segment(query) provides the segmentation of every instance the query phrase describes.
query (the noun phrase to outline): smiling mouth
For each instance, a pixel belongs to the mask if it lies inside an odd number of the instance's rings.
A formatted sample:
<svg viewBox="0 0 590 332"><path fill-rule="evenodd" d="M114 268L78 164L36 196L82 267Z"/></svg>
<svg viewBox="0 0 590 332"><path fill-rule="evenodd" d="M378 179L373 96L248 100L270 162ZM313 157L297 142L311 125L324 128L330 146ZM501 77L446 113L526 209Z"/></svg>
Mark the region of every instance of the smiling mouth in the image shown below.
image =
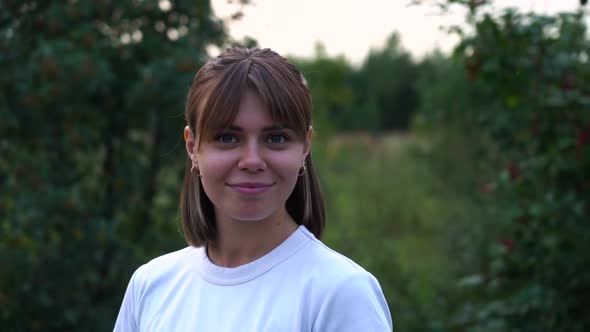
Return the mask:
<svg viewBox="0 0 590 332"><path fill-rule="evenodd" d="M269 188L273 186L275 184L253 183L239 183L235 184L229 184L227 185L236 191L243 194L260 194L266 192Z"/></svg>

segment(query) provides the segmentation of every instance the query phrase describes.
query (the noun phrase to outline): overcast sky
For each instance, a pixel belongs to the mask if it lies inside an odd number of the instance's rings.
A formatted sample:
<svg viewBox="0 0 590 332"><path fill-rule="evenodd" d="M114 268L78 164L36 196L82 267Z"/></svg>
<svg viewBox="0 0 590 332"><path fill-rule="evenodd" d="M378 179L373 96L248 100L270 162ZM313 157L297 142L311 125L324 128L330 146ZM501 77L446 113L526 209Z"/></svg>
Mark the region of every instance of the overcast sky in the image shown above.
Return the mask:
<svg viewBox="0 0 590 332"><path fill-rule="evenodd" d="M400 33L402 45L418 58L437 47L449 51L457 40L439 30L439 26L462 22L463 14L457 11L442 17L436 8L427 5L415 6L408 6L409 0L252 0L252 4L245 6L243 19L229 23L230 36L240 38L247 35L256 39L261 47L269 47L284 55L313 56L316 41L321 41L330 55L343 55L354 63L360 63L372 47L380 47L391 32L396 31ZM574 10L579 7L579 0L494 0L495 7L501 8L516 4L521 9L551 14L566 10ZM220 17L228 17L240 7L225 0L212 0L214 13Z"/></svg>

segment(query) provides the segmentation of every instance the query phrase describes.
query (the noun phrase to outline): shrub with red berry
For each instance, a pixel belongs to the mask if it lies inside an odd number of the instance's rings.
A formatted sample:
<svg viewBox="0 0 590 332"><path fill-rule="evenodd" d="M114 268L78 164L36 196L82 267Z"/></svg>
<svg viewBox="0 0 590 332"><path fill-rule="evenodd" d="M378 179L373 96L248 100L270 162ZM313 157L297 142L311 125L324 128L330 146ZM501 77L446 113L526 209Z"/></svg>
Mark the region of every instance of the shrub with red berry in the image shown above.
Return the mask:
<svg viewBox="0 0 590 332"><path fill-rule="evenodd" d="M486 240L490 249L479 274L482 278L481 287L468 294L466 304L458 311L453 328L474 331L590 331L589 301L590 295L590 134L590 46L583 11L552 16L519 13L515 10L507 10L499 14L478 12L470 7L470 21L474 32L462 34L462 40L456 51L456 56L463 60L466 78L471 86L471 94L479 97L474 107L463 111L477 114L482 131L496 146L488 159L501 161L496 180L477 189L480 194L493 195L503 202L501 208L506 212L506 220L498 219L495 227L501 228L501 236L491 229ZM450 0L443 3L469 3ZM479 247L482 243L472 243L472 247ZM473 270L465 279L473 278Z"/></svg>

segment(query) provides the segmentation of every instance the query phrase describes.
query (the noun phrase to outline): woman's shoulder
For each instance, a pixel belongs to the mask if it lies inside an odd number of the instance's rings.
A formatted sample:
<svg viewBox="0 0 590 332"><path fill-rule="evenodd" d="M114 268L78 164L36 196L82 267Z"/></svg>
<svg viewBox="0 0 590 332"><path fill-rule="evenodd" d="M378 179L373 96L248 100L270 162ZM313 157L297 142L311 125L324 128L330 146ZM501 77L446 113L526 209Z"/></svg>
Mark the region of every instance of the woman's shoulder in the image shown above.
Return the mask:
<svg viewBox="0 0 590 332"><path fill-rule="evenodd" d="M352 277L362 275L366 276L371 274L360 265L350 258L329 247L304 228L304 232L310 239L309 244L304 248L305 252L299 257L310 271L314 271L332 281L340 279L348 279Z"/></svg>
<svg viewBox="0 0 590 332"><path fill-rule="evenodd" d="M391 331L392 327L391 317L388 306L378 281L371 273L351 259L331 248L308 233L311 239L305 249L304 255L300 255L298 264L305 264L306 268L305 275L309 277L308 282L313 283L313 289L319 299L318 316L316 320L317 331Z"/></svg>
<svg viewBox="0 0 590 332"><path fill-rule="evenodd" d="M198 257L202 254L203 249L188 246L182 249L162 255L152 259L138 268L134 274L134 278L141 282L148 282L171 277L186 272L190 272L194 267L194 262L198 261Z"/></svg>

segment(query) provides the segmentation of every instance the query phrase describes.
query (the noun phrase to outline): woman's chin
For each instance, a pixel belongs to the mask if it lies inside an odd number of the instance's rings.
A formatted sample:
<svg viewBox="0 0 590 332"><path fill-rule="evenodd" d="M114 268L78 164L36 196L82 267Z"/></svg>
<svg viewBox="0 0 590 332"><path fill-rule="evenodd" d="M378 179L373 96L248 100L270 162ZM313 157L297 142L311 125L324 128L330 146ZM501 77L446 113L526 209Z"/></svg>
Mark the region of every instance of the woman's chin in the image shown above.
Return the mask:
<svg viewBox="0 0 590 332"><path fill-rule="evenodd" d="M236 215L230 218L236 222L247 222L251 223L256 222L260 222L266 219L264 216L255 214L239 214L241 215Z"/></svg>
<svg viewBox="0 0 590 332"><path fill-rule="evenodd" d="M281 219L283 215L287 215L286 211L282 212L276 209L270 208L261 204L243 204L245 205L235 206L231 208L226 208L224 212L216 215L225 215L225 218L229 219L235 222L246 222L250 223L255 222L262 222L268 220Z"/></svg>

